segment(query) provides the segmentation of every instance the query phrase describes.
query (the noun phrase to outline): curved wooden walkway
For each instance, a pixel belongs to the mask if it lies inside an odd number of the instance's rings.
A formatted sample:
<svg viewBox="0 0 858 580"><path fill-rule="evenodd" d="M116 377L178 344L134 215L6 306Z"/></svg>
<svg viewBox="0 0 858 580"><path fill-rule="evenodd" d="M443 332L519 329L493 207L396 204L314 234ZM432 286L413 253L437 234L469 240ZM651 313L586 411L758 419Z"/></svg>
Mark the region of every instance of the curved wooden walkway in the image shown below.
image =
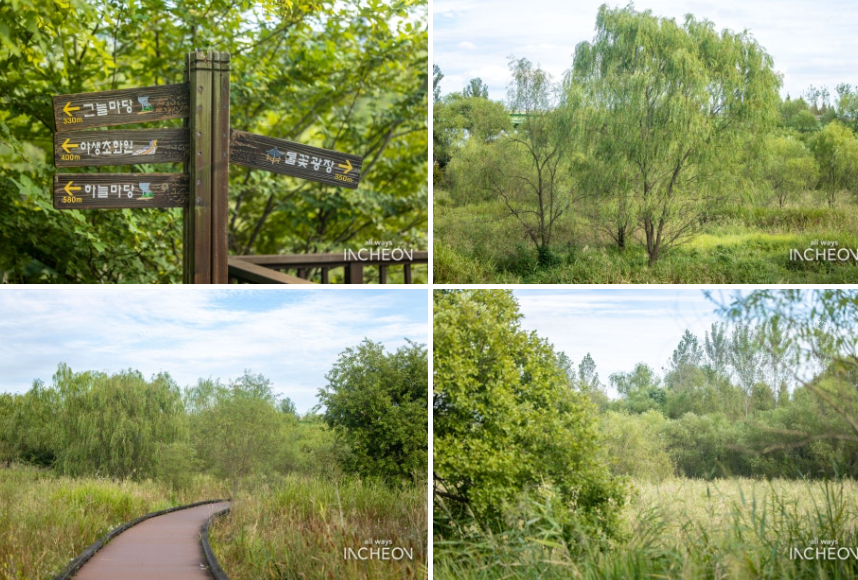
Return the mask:
<svg viewBox="0 0 858 580"><path fill-rule="evenodd" d="M200 537L202 526L210 516L230 506L229 502L207 504L154 517L132 527L119 535L92 557L74 576L74 580L211 580L212 576L205 564Z"/></svg>

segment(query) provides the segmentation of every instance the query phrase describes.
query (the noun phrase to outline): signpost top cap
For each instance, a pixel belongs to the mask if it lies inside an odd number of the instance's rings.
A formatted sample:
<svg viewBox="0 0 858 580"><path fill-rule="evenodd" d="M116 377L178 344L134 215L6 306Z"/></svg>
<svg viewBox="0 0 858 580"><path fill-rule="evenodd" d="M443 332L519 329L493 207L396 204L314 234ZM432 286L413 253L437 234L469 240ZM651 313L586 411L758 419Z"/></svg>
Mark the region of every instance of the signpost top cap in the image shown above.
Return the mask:
<svg viewBox="0 0 858 580"><path fill-rule="evenodd" d="M203 51L199 50L188 53L187 58L188 66L191 71L198 70L229 70L230 56L228 52L212 51Z"/></svg>
<svg viewBox="0 0 858 580"><path fill-rule="evenodd" d="M191 62L230 62L230 55L228 52L216 51L208 51L196 50L189 53L188 57Z"/></svg>

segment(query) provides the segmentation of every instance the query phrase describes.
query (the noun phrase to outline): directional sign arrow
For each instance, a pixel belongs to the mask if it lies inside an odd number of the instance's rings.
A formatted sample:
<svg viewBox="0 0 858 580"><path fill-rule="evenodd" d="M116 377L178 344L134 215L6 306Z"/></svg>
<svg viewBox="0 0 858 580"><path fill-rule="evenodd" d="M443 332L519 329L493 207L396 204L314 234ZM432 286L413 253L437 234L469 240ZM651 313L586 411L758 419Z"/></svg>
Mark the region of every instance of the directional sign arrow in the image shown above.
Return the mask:
<svg viewBox="0 0 858 580"><path fill-rule="evenodd" d="M188 205L189 187L188 176L183 174L153 173L108 174L104 173L76 173L54 175L53 200L54 208L61 209L161 208L184 207Z"/></svg>
<svg viewBox="0 0 858 580"><path fill-rule="evenodd" d="M61 148L68 154L70 153L70 148L77 148L79 144L70 144L70 139L66 138L64 142L61 144Z"/></svg>
<svg viewBox="0 0 858 580"><path fill-rule="evenodd" d="M132 124L168 119L187 117L189 112L189 83L171 85L165 85L86 93L59 95L52 98L54 120L58 132L74 131L104 126Z"/></svg>
<svg viewBox="0 0 858 580"><path fill-rule="evenodd" d="M82 187L72 187L72 185L73 181L69 181L63 189L68 194L66 195L73 196L72 191L80 191Z"/></svg>
<svg viewBox="0 0 858 580"><path fill-rule="evenodd" d="M115 130L79 132L67 138L68 133L55 133L54 138L54 162L57 167L101 166L108 165L115 166L142 163L179 163L187 161L189 146L189 130L185 128L171 128L167 129ZM73 147L78 149L73 153Z"/></svg>
<svg viewBox="0 0 858 580"><path fill-rule="evenodd" d="M248 167L353 189L358 187L361 177L363 160L360 156L311 146L271 137L264 136L236 130L232 130L230 136L229 162Z"/></svg>
<svg viewBox="0 0 858 580"><path fill-rule="evenodd" d="M73 116L72 115L72 111L75 111L80 110L80 107L70 107L71 103L70 101L65 104L62 110L69 117Z"/></svg>

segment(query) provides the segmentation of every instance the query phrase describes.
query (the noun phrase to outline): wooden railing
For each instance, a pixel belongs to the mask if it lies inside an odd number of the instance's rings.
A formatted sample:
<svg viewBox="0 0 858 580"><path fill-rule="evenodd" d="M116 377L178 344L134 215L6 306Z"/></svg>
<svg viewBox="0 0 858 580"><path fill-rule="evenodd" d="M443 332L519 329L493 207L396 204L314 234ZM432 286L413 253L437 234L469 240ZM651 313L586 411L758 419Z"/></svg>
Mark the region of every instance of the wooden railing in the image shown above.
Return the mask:
<svg viewBox="0 0 858 580"><path fill-rule="evenodd" d="M344 284L364 284L365 266L376 266L378 273L378 282L382 284L388 283L388 270L392 268L403 268L403 280L405 284L412 284L412 264L428 264L428 251L412 251L410 258L394 260L374 259L366 261L346 258L343 253L292 255L264 255L230 256L228 260L228 274L230 283L298 284L313 284L309 279L317 276L322 284L330 284L330 270L338 268L344 268ZM295 274L284 273L283 270L295 271Z"/></svg>

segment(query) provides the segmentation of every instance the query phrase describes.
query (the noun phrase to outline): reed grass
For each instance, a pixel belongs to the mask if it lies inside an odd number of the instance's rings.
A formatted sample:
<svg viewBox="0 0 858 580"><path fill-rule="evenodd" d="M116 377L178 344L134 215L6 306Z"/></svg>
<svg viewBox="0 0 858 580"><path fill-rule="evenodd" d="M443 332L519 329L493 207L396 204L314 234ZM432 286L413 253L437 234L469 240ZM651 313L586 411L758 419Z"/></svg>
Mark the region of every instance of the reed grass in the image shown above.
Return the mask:
<svg viewBox="0 0 858 580"><path fill-rule="evenodd" d="M229 515L216 521L210 530L211 545L221 565L232 580L293 579L379 579L426 578L427 572L428 509L424 486L392 489L379 482L350 479L335 481L295 475L269 479L252 489L247 487L236 497ZM346 559L345 549L350 548L356 552L369 541L389 540L391 545L409 549L414 559Z"/></svg>
<svg viewBox="0 0 858 580"><path fill-rule="evenodd" d="M625 538L605 548L583 539L571 547L559 528L544 523L537 528L524 524L503 534L455 541L436 538L434 544L433 577L439 580L552 579L568 578L595 579L661 578L682 579L845 579L858 577L858 557L831 560L791 558L791 549L817 548L813 542L837 541L837 546L858 550L858 484L854 481L812 481L731 479L708 481L675 478L659 483L636 482L633 495L625 510ZM539 519L531 517L520 521L533 522Z"/></svg>
<svg viewBox="0 0 858 580"><path fill-rule="evenodd" d="M164 484L151 481L135 482L93 478L73 478L56 476L51 470L13 464L8 468L0 468L0 580L34 580L52 577L64 569L72 559L103 535L124 523L151 512L204 500L222 497L229 492L210 477L196 476L183 491L174 491Z"/></svg>

